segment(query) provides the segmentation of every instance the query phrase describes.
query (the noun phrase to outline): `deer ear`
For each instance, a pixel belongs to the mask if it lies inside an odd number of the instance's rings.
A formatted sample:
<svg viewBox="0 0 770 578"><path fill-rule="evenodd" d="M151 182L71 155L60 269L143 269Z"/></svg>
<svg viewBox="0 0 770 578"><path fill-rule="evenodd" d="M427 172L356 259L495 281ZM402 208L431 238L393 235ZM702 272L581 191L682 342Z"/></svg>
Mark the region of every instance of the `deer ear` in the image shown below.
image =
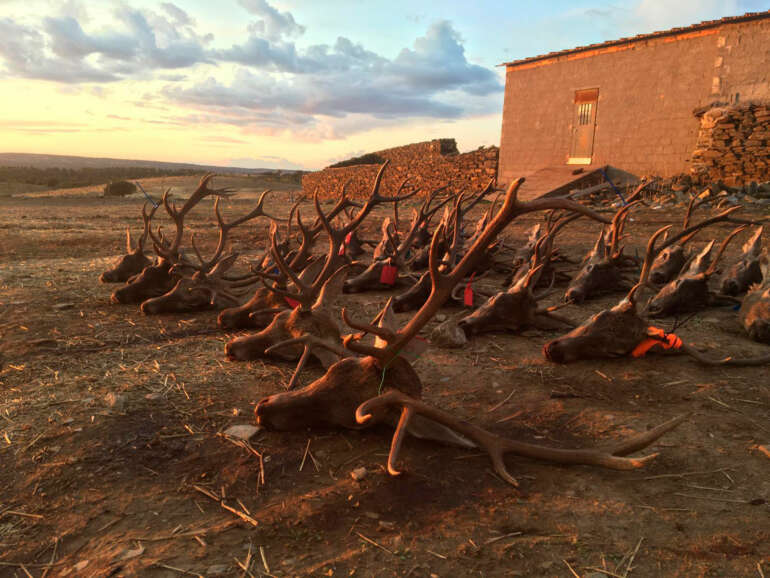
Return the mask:
<svg viewBox="0 0 770 578"><path fill-rule="evenodd" d="M386 304L378 316L379 318L377 325L378 327L390 330L394 333L396 332L396 319L392 307L393 298L391 297ZM375 347L380 348L384 348L388 345L386 341L379 337L376 337L374 344Z"/></svg>
<svg viewBox="0 0 770 578"><path fill-rule="evenodd" d="M713 249L715 242L713 239L703 250L694 257L689 266L685 271L689 274L697 274L705 271L709 266L711 259L711 252Z"/></svg>
<svg viewBox="0 0 770 578"><path fill-rule="evenodd" d="M316 300L311 309L315 311L326 309L337 306L336 302L342 294L342 288L350 265L343 265L328 278L322 287ZM333 318L339 317L334 315Z"/></svg>
<svg viewBox="0 0 770 578"><path fill-rule="evenodd" d="M607 231L603 226L593 248L591 254L596 255L603 256L606 248L606 239Z"/></svg>
<svg viewBox="0 0 770 578"><path fill-rule="evenodd" d="M770 257L768 254L767 250L764 250L760 258L760 269L762 273L763 279L763 283L770 285Z"/></svg>
<svg viewBox="0 0 770 578"><path fill-rule="evenodd" d="M309 285L313 283L313 282L321 271L325 263L324 259L313 258L309 264L302 270L298 277L304 283Z"/></svg>
<svg viewBox="0 0 770 578"><path fill-rule="evenodd" d="M208 276L213 277L220 277L225 274L228 270L232 268L239 255L238 253L234 253L223 258L208 272Z"/></svg>
<svg viewBox="0 0 770 578"><path fill-rule="evenodd" d="M762 225L751 238L743 245L742 252L747 256L753 258L758 258L762 251L762 236L764 227Z"/></svg>

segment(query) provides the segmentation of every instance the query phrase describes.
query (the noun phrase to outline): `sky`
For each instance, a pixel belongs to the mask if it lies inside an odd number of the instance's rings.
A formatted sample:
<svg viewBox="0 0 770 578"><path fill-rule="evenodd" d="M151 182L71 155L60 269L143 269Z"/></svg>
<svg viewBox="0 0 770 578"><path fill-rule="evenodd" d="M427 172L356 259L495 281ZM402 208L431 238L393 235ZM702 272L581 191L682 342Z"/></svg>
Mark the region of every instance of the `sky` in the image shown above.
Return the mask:
<svg viewBox="0 0 770 578"><path fill-rule="evenodd" d="M734 15L770 9L770 0L646 0L603 2L595 0L507 1L473 0L189 0L158 1L0 0L0 151L200 163L209 165L313 170L367 152L437 138L455 138L461 151L499 144L504 83L504 62L554 51Z"/></svg>

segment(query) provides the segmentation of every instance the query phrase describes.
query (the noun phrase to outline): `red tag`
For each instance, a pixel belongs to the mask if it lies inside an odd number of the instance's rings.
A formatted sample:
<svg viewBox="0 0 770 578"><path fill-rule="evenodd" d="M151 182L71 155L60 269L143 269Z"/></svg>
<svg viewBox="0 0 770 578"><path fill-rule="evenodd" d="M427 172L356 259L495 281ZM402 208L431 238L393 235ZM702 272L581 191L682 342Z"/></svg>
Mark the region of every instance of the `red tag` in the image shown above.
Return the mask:
<svg viewBox="0 0 770 578"><path fill-rule="evenodd" d="M468 282L464 290L463 301L464 306L469 307L473 307L474 295L472 287L472 282L475 275L475 272L474 272Z"/></svg>
<svg viewBox="0 0 770 578"><path fill-rule="evenodd" d="M397 278L398 273L398 269L395 265L384 264L382 268L380 279L380 283L391 286L395 285Z"/></svg>
<svg viewBox="0 0 770 578"><path fill-rule="evenodd" d="M285 297L285 300L287 304L288 304L290 308L294 309L300 306L300 302L297 301L289 297Z"/></svg>
<svg viewBox="0 0 770 578"><path fill-rule="evenodd" d="M464 289L464 298L463 302L464 306L469 307L473 307L473 290L469 282Z"/></svg>
<svg viewBox="0 0 770 578"><path fill-rule="evenodd" d="M340 256L344 256L345 252L346 246L350 244L352 237L352 232L351 232L346 235L346 236L338 252L339 257Z"/></svg>

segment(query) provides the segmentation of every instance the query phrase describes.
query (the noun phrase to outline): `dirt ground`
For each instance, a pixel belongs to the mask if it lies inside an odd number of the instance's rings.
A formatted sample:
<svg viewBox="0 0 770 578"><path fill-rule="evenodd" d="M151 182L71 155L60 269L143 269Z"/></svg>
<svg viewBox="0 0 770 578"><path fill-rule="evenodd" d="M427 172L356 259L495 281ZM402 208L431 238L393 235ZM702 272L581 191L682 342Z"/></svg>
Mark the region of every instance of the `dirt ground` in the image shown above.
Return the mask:
<svg viewBox="0 0 770 578"><path fill-rule="evenodd" d="M691 417L648 450L661 453L647 468L628 472L558 465L508 457L509 470L521 482L518 489L501 482L483 454L407 439L403 453L405 474L389 478L384 467L390 441L389 430L261 432L245 448L220 433L232 424L252 424L255 402L282 389L294 367L288 364L227 362L222 351L229 336L216 329L216 313L145 317L135 307L109 304L110 285L100 285L96 278L124 251L123 228L139 226L140 198L0 198L0 576L472 576L763 576L770 573L770 454L770 379L767 368L711 368L674 356L555 365L542 358L541 346L560 332L481 336L462 350L429 349L415 364L427 401L505 436L564 447L590 446L646 429L684 412ZM767 347L751 342L738 324L736 312L728 307L703 311L679 331L690 341L739 355L767 353ZM635 211L627 251L639 250L647 236L661 224L680 220L682 208ZM577 258L594 242L597 225L580 219L558 238L565 254ZM260 221L235 232L235 247L254 256L267 226ZM216 233L208 200L197 209L189 224L213 244ZM383 292L350 297L351 307L362 317L374 315L388 296ZM620 299L618 294L561 311L576 322ZM513 243L539 218L531 215L512 224L505 234ZM250 191L228 202L230 215L245 212L255 197ZM289 211L288 193L278 193L267 207L283 215ZM364 466L369 475L355 482L350 471ZM303 384L321 375L319 366L304 374ZM377 219L368 219L366 236L374 237Z"/></svg>

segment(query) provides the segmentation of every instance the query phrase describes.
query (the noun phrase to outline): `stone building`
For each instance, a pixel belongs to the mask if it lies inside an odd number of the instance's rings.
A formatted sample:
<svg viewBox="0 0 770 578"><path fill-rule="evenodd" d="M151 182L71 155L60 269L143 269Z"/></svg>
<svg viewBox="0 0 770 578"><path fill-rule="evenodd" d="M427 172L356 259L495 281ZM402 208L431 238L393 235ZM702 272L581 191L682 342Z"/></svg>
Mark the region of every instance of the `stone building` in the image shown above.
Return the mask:
<svg viewBox="0 0 770 578"><path fill-rule="evenodd" d="M703 137L702 122L708 132L714 123L713 115L703 115L711 107L738 108L752 119L762 120L755 135L741 133L741 124L731 129L754 147L724 139L716 145L731 147L741 166L753 166L758 180L770 180L766 164L762 167L761 157L770 158L767 136L768 121L764 113L754 115L754 106L766 111L770 102L770 11L748 14L561 51L506 63L506 82L498 172L498 185L548 167L582 165L589 169L609 164L638 175L649 174L668 176L690 171L696 144L700 152L714 143L710 133ZM742 155L760 158L760 162L743 162Z"/></svg>

